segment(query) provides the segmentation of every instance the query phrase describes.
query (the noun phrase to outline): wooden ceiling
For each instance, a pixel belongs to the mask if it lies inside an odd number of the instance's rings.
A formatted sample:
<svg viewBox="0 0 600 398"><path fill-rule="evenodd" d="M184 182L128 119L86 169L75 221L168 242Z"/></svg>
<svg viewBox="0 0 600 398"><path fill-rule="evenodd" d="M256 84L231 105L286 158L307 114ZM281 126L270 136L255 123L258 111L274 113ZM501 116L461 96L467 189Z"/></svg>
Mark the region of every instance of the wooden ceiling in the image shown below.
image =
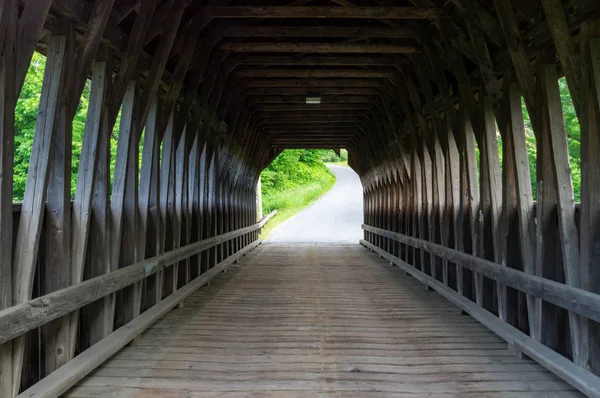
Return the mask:
<svg viewBox="0 0 600 398"><path fill-rule="evenodd" d="M144 50L139 65L142 78L152 77L153 58L164 57L167 67L161 83L166 101L180 101L181 107L202 108L203 113L226 123L232 135L241 129L250 129L276 148L299 147L346 147L375 132L394 135L401 134L403 122L413 119L415 105L426 103L429 95L439 102L440 86L448 89L444 96L456 96L458 84L471 84L475 92L482 84L482 76L491 71L499 76L506 74L511 64L501 25L492 0L217 0L147 0L160 3L153 12L148 31L139 41ZM516 24L510 27L520 32L529 62L537 52L552 43L542 8L537 0L504 0L511 3ZM145 0L116 0L105 40L116 56L125 51L141 14L150 9ZM82 26L93 9L92 3L80 0L56 0L52 6L54 15L68 16ZM572 0L565 3L573 30L585 19L597 16L600 6L596 0ZM308 93L319 93L323 99L321 104L305 104ZM180 98L170 98L171 86L180 84L185 87ZM490 69L482 72L475 65L490 64ZM490 58L481 60L482 48L486 48ZM455 67L458 61L464 66L462 72ZM474 32L479 40L472 40Z"/></svg>

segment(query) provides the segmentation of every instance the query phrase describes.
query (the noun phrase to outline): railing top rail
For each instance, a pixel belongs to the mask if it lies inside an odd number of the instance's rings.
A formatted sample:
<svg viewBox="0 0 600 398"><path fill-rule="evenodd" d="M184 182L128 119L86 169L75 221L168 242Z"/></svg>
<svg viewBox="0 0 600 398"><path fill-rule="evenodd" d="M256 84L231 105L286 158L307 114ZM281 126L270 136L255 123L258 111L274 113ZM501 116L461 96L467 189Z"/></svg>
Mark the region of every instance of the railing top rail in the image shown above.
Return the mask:
<svg viewBox="0 0 600 398"><path fill-rule="evenodd" d="M592 292L537 276L462 252L431 242L394 232L363 224L363 229L411 246L421 249L445 259L456 263L489 278L523 292L539 298L567 310L595 321L600 322L600 295Z"/></svg>
<svg viewBox="0 0 600 398"><path fill-rule="evenodd" d="M13 306L0 311L0 345L33 329L83 307L88 304L126 287L147 277L170 265L222 243L262 228L278 211L274 211L255 224L250 226L202 240L133 264L31 300Z"/></svg>

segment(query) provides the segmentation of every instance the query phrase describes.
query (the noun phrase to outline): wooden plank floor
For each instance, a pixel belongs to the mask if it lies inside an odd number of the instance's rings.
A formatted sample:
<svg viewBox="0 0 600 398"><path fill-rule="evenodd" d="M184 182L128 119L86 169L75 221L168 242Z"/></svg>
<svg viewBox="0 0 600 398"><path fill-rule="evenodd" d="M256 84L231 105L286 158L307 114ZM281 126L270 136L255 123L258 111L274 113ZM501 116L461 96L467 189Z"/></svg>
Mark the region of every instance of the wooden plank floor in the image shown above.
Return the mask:
<svg viewBox="0 0 600 398"><path fill-rule="evenodd" d="M510 355L504 342L468 316L461 316L458 310L433 291L426 291L424 286L360 246L264 245L186 301L183 309L174 310L147 331L137 345L124 349L65 395L72 397L412 397L580 397L571 387L532 361L519 359Z"/></svg>

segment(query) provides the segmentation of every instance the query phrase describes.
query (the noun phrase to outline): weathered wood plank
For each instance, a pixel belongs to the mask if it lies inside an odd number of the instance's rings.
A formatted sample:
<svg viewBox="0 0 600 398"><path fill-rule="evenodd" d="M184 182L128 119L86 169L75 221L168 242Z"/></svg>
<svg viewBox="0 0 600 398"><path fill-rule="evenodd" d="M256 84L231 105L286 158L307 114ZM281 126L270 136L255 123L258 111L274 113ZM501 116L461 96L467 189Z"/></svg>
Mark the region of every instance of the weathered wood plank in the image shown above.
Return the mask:
<svg viewBox="0 0 600 398"><path fill-rule="evenodd" d="M308 27L272 26L229 26L222 29L224 37L337 37L341 38L366 37L391 38L412 38L413 34L410 29L403 27L334 27L312 26Z"/></svg>
<svg viewBox="0 0 600 398"><path fill-rule="evenodd" d="M296 53L324 53L328 54L335 53L362 53L403 54L417 52L417 47L406 45L365 44L339 43L245 43L231 42L229 43L224 43L218 46L218 50L222 52L245 53L259 52Z"/></svg>
<svg viewBox="0 0 600 398"><path fill-rule="evenodd" d="M186 310L172 312L150 329L138 345L122 352L69 392L67 396L86 396L105 388L116 394L150 391L149 386L158 394L180 395L184 386L191 395L221 394L233 390L247 394L268 386L279 393L302 396L322 390L324 386L341 395L382 397L391 395L424 394L463 396L473 390L485 395L497 396L521 393L535 396L539 390L551 388L554 395L570 394L571 388L532 362L510 356L501 340L469 317L460 317L451 304L435 293L424 291L414 279L404 277L399 271L356 246L329 247L316 250L312 246L270 246L260 247L254 256L244 259L242 267L236 267L211 282L211 286L194 294L186 304ZM355 294L368 279L371 287L368 296ZM268 344L278 351L275 355L260 356ZM425 316L416 316L425 301L431 307ZM317 347L306 347L307 342L321 341ZM431 344L432 339L439 339L440 346ZM128 372L137 377L123 377ZM410 316L410 325L403 320ZM394 316L385 316L387 310Z"/></svg>
<svg viewBox="0 0 600 398"><path fill-rule="evenodd" d="M205 7L204 11L215 18L332 18L351 18L402 19L427 19L434 18L440 15L440 10L436 8L416 7L364 7L310 6L312 7L304 6L300 7L286 6L252 7L231 6L227 7Z"/></svg>
<svg viewBox="0 0 600 398"><path fill-rule="evenodd" d="M151 228L155 225L150 208L153 201L156 206L157 201L156 199L158 178L156 166L159 161L159 144L157 128L158 111L159 105L156 97L151 108L145 125L142 155L142 164L140 174L138 202L139 217L138 234L137 257L140 261L156 254L156 244L151 244L156 242L156 236L152 236L152 232L156 232ZM158 277L159 272L150 280L146 280L146 304L157 303L160 299L156 295L158 284L161 282Z"/></svg>
<svg viewBox="0 0 600 398"><path fill-rule="evenodd" d="M506 112L507 117L506 126L506 140L512 144L509 148L512 152L509 158L512 163L509 167L515 170L514 181L509 182L516 192L516 205L518 220L520 253L523 269L526 273L535 274L535 224L533 198L525 131L521 102L521 93L517 84L506 82L505 89ZM529 330L532 337L539 341L541 337L541 300L528 296ZM504 217L509 217L505 212ZM510 188L506 185L505 190Z"/></svg>
<svg viewBox="0 0 600 398"><path fill-rule="evenodd" d="M389 237L416 248L421 249L447 259L488 277L500 283L505 284L523 292L540 298L555 305L591 319L597 320L600 316L600 312L597 305L600 301L600 295L596 294L548 279L532 275L479 258L472 255L454 250L431 242L365 225L362 226L365 230Z"/></svg>
<svg viewBox="0 0 600 398"><path fill-rule="evenodd" d="M72 121L68 112L74 99L69 91L73 83L64 81L68 88L62 91L62 96L59 100L59 108L56 125L56 131L51 150L50 171L47 191L44 234L46 250L40 263L41 269L40 275L43 275L43 286L42 293L49 293L66 287L71 284L71 240L72 236L71 225L71 174L72 152ZM69 319L65 317L45 325L42 335L45 344L45 373L49 374L69 360L70 345L69 324ZM66 37L65 72L67 76L71 76L75 66L72 60L74 55L74 31L71 25L66 24L63 28Z"/></svg>
<svg viewBox="0 0 600 398"><path fill-rule="evenodd" d="M593 292L600 294L600 249L597 243L600 239L598 232L600 228L600 156L597 156L600 150L600 40L594 36L587 45L586 56L590 58L584 62L589 62L590 78L587 120L587 129L582 129L582 151L581 155L582 177L581 221L580 226L580 244L582 268L582 287ZM589 354L590 364L586 367L595 373L600 374L600 326L596 323L590 323L588 332L590 356Z"/></svg>
<svg viewBox="0 0 600 398"><path fill-rule="evenodd" d="M123 249L127 250L126 246L123 241L123 226L128 189L130 183L129 179L134 176L130 169L134 160L137 165L138 157L132 157L136 152L136 141L137 122L135 115L138 97L137 85L135 81L130 81L121 109L121 118L118 136L117 149L110 201L110 243L109 264L111 271L117 269L122 265L127 265L120 260L123 253ZM119 308L115 308L116 298L114 296L112 306L115 326L123 320L117 319ZM135 245L135 239L128 244Z"/></svg>
<svg viewBox="0 0 600 398"><path fill-rule="evenodd" d="M205 239L166 253L121 268L58 291L0 311L0 331L0 344L4 343L52 320L72 312L81 307L143 279L163 269L173 263L239 236L261 229L277 212L273 212L258 223L226 234Z"/></svg>
<svg viewBox="0 0 600 398"><path fill-rule="evenodd" d="M569 360L545 346L513 327L500 320L495 316L469 300L459 295L454 291L425 274L415 269L401 260L375 248L367 242L361 241L366 247L371 248L384 257L423 282L431 286L439 293L505 340L511 345L515 346L530 357L584 393L592 396L596 394L600 388L600 378L578 366Z"/></svg>
<svg viewBox="0 0 600 398"><path fill-rule="evenodd" d="M17 57L16 94L20 92L24 82L35 47L39 39L52 2L51 0L35 0L31 1L27 1L18 22L18 40Z"/></svg>
<svg viewBox="0 0 600 398"><path fill-rule="evenodd" d="M18 91L16 86L17 66L16 62L18 49L18 0L8 0L3 3L0 13L0 31L2 35L0 42L0 224L3 228L0 228L0 310L10 307L13 303L12 287L13 273L12 268L13 246L13 192L15 113ZM12 342L0 344L0 396L12 397L13 370L12 359Z"/></svg>
<svg viewBox="0 0 600 398"><path fill-rule="evenodd" d="M13 268L15 272L13 283L13 304L27 301L31 296L32 292L44 210L45 195L47 188L50 171L51 150L56 132L56 125L61 102L59 100L64 92L66 73L66 58L67 36L53 36L50 40L43 86L40 101L40 110L37 117L31 157L27 176L27 180L13 259ZM25 346L25 340L21 338L14 342L13 363L13 395L16 395L20 386L22 365Z"/></svg>
<svg viewBox="0 0 600 398"><path fill-rule="evenodd" d="M581 279L579 243L579 232L575 223L575 209L573 188L569 163L569 155L557 75L555 65L538 65L544 116L547 117L547 126L543 127L545 135L543 137L551 155L551 167L552 177L556 186L556 200L561 252L563 258L565 282L570 286L581 287ZM570 327L572 332L571 339L574 361L580 365L586 364L588 352L587 339L581 337L586 335L587 323L580 319L574 314L569 314Z"/></svg>
<svg viewBox="0 0 600 398"><path fill-rule="evenodd" d="M136 318L125 327L120 328L61 368L51 376L44 379L18 396L19 398L32 397L42 394L49 397L58 397L136 337L178 304L229 266L242 256L260 244L259 240L215 266L211 271L204 274Z"/></svg>

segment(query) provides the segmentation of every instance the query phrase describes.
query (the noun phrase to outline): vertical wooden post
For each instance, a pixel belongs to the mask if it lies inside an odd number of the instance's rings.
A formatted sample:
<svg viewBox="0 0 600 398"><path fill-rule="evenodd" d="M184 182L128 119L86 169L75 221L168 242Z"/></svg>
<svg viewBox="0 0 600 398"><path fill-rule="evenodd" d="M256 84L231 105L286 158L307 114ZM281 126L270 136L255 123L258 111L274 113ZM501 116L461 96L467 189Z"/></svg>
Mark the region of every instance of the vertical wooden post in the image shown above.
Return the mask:
<svg viewBox="0 0 600 398"><path fill-rule="evenodd" d="M169 118L162 145L162 157L160 167L160 178L159 176L160 189L159 206L160 210L159 247L158 254L161 254L170 249L173 241L167 237L172 234L172 215L170 211L170 192L173 185L173 180L174 136L174 114L171 112ZM166 269L160 272L159 278L163 280L159 287L159 296L162 300L163 290L167 287L172 286L172 269ZM163 293L170 294L169 289Z"/></svg>
<svg viewBox="0 0 600 398"><path fill-rule="evenodd" d="M418 148L415 144L413 148L411 169L413 174L413 193L412 191L414 205L412 215L412 236L417 237L421 237L420 232L422 225L420 221L422 216L422 172L421 162L417 153ZM412 257L413 261L413 266L422 271L424 270L422 256L419 250L413 247L413 253Z"/></svg>
<svg viewBox="0 0 600 398"><path fill-rule="evenodd" d="M461 185L460 226L462 230L460 242L462 242L464 251L470 254L476 254L478 239L476 220L477 209L479 208L480 199L477 178L477 170L475 154L475 144L474 135L471 122L464 108L463 108L459 117L459 125L457 137L457 141L459 145L461 177ZM457 289L460 294L471 298L471 285L472 281L471 274L475 278L474 273L468 271L464 271L463 267L457 265Z"/></svg>
<svg viewBox="0 0 600 398"><path fill-rule="evenodd" d="M90 225L89 252L87 257L90 263L90 277L95 277L111 271L111 264L106 261L107 253L110 253L110 175L110 138L111 130L108 126L108 116L106 111L100 132L95 167L95 179L93 188L92 209L92 215ZM88 309L89 340L90 344L94 344L109 334L113 327L112 296L108 296L98 302L90 305Z"/></svg>
<svg viewBox="0 0 600 398"><path fill-rule="evenodd" d="M188 196L188 205L187 210L188 216L187 231L187 241L191 243L199 240L198 227L198 221L199 191L198 187L199 181L199 163L200 157L199 136L196 132L194 135L189 158L189 175L187 192ZM197 277L200 273L199 255L195 255L190 260L190 278L193 279Z"/></svg>
<svg viewBox="0 0 600 398"><path fill-rule="evenodd" d="M207 169L208 147L207 143L203 141L202 146L203 148L200 157L198 184L199 194L199 239L201 240L207 238L207 232L206 228L208 211L207 206L206 191L207 193ZM204 273L208 268L208 253L205 249L200 255L200 273Z"/></svg>
<svg viewBox="0 0 600 398"><path fill-rule="evenodd" d="M504 214L505 222L508 222L509 210L507 196L513 182L516 192L516 209L518 217L519 239L519 249L524 272L535 274L535 224L533 198L525 131L521 103L521 93L516 83L505 84L506 117L506 133L505 168L505 173L510 173L510 170L514 170L514 180L504 185L505 197L505 207ZM541 334L541 300L532 296L528 296L529 329L532 336L540 338ZM538 209L541 207L538 201Z"/></svg>
<svg viewBox="0 0 600 398"><path fill-rule="evenodd" d="M31 297L44 210L45 194L48 182L50 157L55 134L61 95L65 86L65 73L67 37L63 36L52 36L49 43L46 68L44 75L44 81L40 101L40 109L37 120L24 198L13 260L13 268L16 272L13 281L13 304L24 302ZM14 340L13 353L13 395L17 395L20 387L22 365L25 346L25 335Z"/></svg>
<svg viewBox="0 0 600 398"><path fill-rule="evenodd" d="M42 263L43 292L48 293L67 287L71 284L71 181L72 135L72 120L69 116L68 111L72 107L71 103L73 99L69 90L63 90L59 102L55 136L51 147L50 171L46 203L45 224L45 239L46 249ZM69 335L69 317L63 317L44 326L43 331L43 342L45 346L45 373L49 374L69 360L69 356L72 336ZM71 26L65 24L65 34L67 41L67 45L64 69L69 77L73 71L73 52L74 32ZM63 82L70 87L72 83Z"/></svg>
<svg viewBox="0 0 600 398"><path fill-rule="evenodd" d="M600 294L600 247L598 243L600 239L600 38L592 37L584 44L586 60L583 61L588 64L590 81L588 95L586 121L584 119L581 140L581 165L582 177L580 238L581 258L581 280L585 289ZM589 363L584 366L596 374L600 374L600 325L590 320L588 333Z"/></svg>
<svg viewBox="0 0 600 398"><path fill-rule="evenodd" d="M110 255L109 259L111 270L118 269L125 261L135 258L134 250L136 245L134 223L131 217L132 213L131 207L136 201L134 197L138 193L132 192L133 186L137 180L136 174L138 161L137 156L135 117L136 108L137 86L135 82L131 81L127 89L122 106L115 166L110 204L111 234ZM121 308L115 309L115 302L113 302L113 311L115 315L115 327L119 327L126 321L125 316L130 317L131 313L127 314L120 312ZM127 225L125 232L123 228L124 221Z"/></svg>
<svg viewBox="0 0 600 398"><path fill-rule="evenodd" d="M97 172L101 172L97 166L105 159L99 160L99 154L104 152L99 148L101 141L101 134L107 115L107 106L105 102L110 81L110 72L108 62L104 60L95 61L92 71L92 81L89 106L86 121L80 158L76 190L71 221L72 233L70 259L71 263L70 283L75 284L81 282L84 276L84 267L88 245L88 237L90 232L92 215L92 200ZM92 265L90 269L90 276L95 277L105 272L105 270L100 270ZM89 336L92 343L100 336ZM90 333L95 334L96 330L90 326ZM94 312L87 312L91 317L95 317ZM93 265L99 265L97 261L93 261ZM95 328L101 326L94 323ZM74 340L75 335L69 337ZM101 309L94 308L95 312ZM71 347L67 351L71 351Z"/></svg>
<svg viewBox="0 0 600 398"><path fill-rule="evenodd" d="M262 193L262 186L261 177L259 176L256 189L257 193L256 195L257 209L257 221L261 220L263 217Z"/></svg>
<svg viewBox="0 0 600 398"><path fill-rule="evenodd" d="M442 141L445 154L446 167L446 175L447 207L443 223L449 230L451 222L453 228L452 233L454 239L453 246L456 250L463 251L462 236L462 231L460 227L460 156L454 133L452 126L448 126L447 131L446 139ZM445 283L448 284L450 278L447 260L444 263L444 271ZM451 234L447 231L446 235L447 237Z"/></svg>
<svg viewBox="0 0 600 398"><path fill-rule="evenodd" d="M3 8L0 18L0 28L4 33L4 37L0 38L0 225L3 225L0 229L0 310L10 307L12 303L12 282L13 208L12 204L13 186L14 138L14 113L18 95L16 84L17 32L18 4L17 0L8 0L3 3ZM0 346L0 396L13 397L12 382L13 375L12 362L12 341Z"/></svg>
<svg viewBox="0 0 600 398"><path fill-rule="evenodd" d="M482 197L482 208L486 224L485 229L480 231L485 243L481 256L497 263L501 263L502 242L500 230L500 222L502 207L502 174L500 168L496 126L491 102L488 97L481 98L482 106L482 119L481 146L480 150L482 191L485 186L486 193ZM499 317L506 321L506 285L496 284ZM487 308L490 310L492 298L488 296ZM491 242L492 253L487 253L489 247Z"/></svg>
<svg viewBox="0 0 600 398"><path fill-rule="evenodd" d="M186 163L186 139L187 127L185 127L179 140L175 153L175 168L174 166L175 180L174 182L175 186L173 228L173 249L180 248L182 237L182 226L184 202ZM176 291L183 283L188 276L186 275L180 275L180 263L178 262L172 266L173 269L172 292ZM181 272L186 273L185 267L181 267Z"/></svg>
<svg viewBox="0 0 600 398"><path fill-rule="evenodd" d="M159 140L157 128L158 122L158 110L159 106L157 97L151 105L145 125L143 146L142 153L142 164L140 172L139 195L139 203L138 207L139 211L138 241L137 256L139 260L151 257L157 254L157 234L156 227L157 211L156 206L157 202L158 182ZM145 280L145 295L143 307L148 307L156 303L160 300L157 295L160 273L157 272Z"/></svg>
<svg viewBox="0 0 600 398"><path fill-rule="evenodd" d="M547 125L541 125L546 153L550 155L551 162L550 167L552 178L556 188L556 208L558 219L558 228L560 239L560 247L563 259L564 269L564 277L567 284L577 287L581 286L579 239L579 232L575 223L575 211L574 196L569 163L568 145L565 129L555 63L538 65L540 90L538 94ZM569 322L571 334L571 346L574 362L585 367L588 361L587 321L575 314L569 312ZM559 270L545 270L552 274Z"/></svg>

